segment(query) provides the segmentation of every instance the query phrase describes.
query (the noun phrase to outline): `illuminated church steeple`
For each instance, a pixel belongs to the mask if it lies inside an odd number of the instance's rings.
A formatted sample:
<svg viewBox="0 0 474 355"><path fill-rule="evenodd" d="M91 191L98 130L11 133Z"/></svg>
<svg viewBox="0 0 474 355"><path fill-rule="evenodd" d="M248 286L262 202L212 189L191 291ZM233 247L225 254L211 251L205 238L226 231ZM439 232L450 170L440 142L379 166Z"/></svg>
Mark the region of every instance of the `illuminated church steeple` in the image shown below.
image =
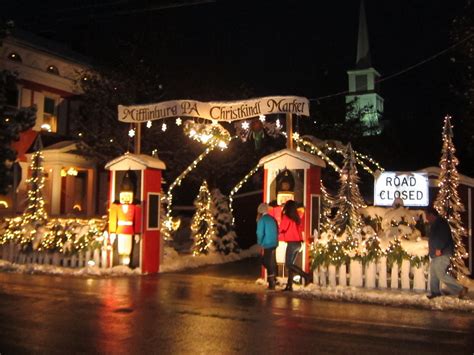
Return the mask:
<svg viewBox="0 0 474 355"><path fill-rule="evenodd" d="M347 119L355 115L359 116L366 130L367 135L379 134L382 128L380 122L383 111L384 100L379 94L379 85L377 82L381 74L372 67L369 43L368 32L365 10L364 1L362 0L360 6L358 37L357 53L355 69L348 71L349 92L346 96L346 103L348 106Z"/></svg>

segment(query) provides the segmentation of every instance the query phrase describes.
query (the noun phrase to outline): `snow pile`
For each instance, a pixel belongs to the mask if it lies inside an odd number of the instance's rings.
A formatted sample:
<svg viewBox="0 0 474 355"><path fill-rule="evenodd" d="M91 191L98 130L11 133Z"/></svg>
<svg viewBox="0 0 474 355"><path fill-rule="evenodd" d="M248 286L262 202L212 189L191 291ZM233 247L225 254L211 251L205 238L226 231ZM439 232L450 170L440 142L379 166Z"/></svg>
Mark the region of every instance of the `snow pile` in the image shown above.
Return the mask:
<svg viewBox="0 0 474 355"><path fill-rule="evenodd" d="M368 289L364 288L339 286L333 287L323 287L311 284L306 287L301 287L295 286L296 293L304 296L313 297L326 300L347 301L395 306L412 306L420 308L439 310L448 310L467 311L474 312L474 300L470 299L459 299L454 296L443 296L435 298L431 300L426 297L427 293L420 293L412 291ZM469 279L471 290L474 286L474 282Z"/></svg>
<svg viewBox="0 0 474 355"><path fill-rule="evenodd" d="M0 260L0 271L5 272L13 272L31 274L67 275L74 276L116 276L139 275L140 273L138 269L133 270L125 266L117 266L110 268L100 268L96 266L90 266L82 268L76 268L62 267L50 265L30 264L18 264L9 262L4 260Z"/></svg>
<svg viewBox="0 0 474 355"><path fill-rule="evenodd" d="M219 264L231 262L246 258L258 256L260 253L260 248L257 244L248 249L240 251L240 253L232 253L225 255L218 253L211 253L207 255L199 255L195 256L191 255L180 256L173 248L166 248L164 252L163 262L160 268L160 272L166 272L175 271L192 268L195 268L206 265Z"/></svg>

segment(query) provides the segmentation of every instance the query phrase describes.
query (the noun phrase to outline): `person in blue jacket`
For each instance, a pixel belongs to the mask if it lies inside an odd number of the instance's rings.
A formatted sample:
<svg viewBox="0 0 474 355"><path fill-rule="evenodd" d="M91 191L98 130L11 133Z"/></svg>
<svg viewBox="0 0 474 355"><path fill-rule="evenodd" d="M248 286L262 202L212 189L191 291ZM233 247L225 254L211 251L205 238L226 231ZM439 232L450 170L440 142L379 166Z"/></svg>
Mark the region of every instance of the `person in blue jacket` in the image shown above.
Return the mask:
<svg viewBox="0 0 474 355"><path fill-rule="evenodd" d="M267 271L268 289L273 290L275 289L276 281L276 249L278 245L278 226L276 221L272 216L268 214L268 206L266 203L262 203L258 206L257 213L257 228L256 232L258 245L263 248L263 264Z"/></svg>
<svg viewBox="0 0 474 355"><path fill-rule="evenodd" d="M457 282L458 281L446 272L450 263L450 259L454 253L454 244L450 227L447 221L439 215L436 209L432 207L428 207L426 214L429 224L429 245L430 267L430 288L431 294L426 297L431 299L442 295L440 289L440 282L444 283L452 294L458 295L459 298L463 298L468 292L467 288Z"/></svg>

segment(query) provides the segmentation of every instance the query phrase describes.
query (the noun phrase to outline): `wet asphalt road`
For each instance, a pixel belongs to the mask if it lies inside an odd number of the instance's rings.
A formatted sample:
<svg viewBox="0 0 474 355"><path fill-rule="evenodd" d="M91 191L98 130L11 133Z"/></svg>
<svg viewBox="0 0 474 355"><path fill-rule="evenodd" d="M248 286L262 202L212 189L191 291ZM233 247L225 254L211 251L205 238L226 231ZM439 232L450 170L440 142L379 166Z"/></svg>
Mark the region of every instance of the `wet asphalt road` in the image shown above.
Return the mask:
<svg viewBox="0 0 474 355"><path fill-rule="evenodd" d="M258 275L258 268L253 260L246 260L228 265L217 265L186 272L146 276L103 278L90 278L0 273L0 354L41 353L213 354L321 354L328 353L363 354L419 353L472 354L474 350L474 315L470 313L459 313L322 301L297 297L281 292L265 292L264 287L255 285L254 281Z"/></svg>

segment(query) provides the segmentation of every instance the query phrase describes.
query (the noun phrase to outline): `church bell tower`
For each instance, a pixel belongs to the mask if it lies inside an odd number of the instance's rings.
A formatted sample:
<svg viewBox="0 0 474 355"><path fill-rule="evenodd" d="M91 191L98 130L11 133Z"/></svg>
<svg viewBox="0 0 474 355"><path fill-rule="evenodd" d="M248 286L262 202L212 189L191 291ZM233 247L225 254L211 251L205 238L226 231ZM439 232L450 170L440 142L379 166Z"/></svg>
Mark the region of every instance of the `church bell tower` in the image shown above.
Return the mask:
<svg viewBox="0 0 474 355"><path fill-rule="evenodd" d="M379 134L382 130L380 121L384 108L384 100L379 94L379 85L378 81L380 74L377 70L373 68L371 61L367 24L365 10L364 1L362 0L360 6L358 37L356 64L354 69L348 71L349 92L346 96L347 111L346 118L349 119L357 115L366 129L365 135L374 135Z"/></svg>

